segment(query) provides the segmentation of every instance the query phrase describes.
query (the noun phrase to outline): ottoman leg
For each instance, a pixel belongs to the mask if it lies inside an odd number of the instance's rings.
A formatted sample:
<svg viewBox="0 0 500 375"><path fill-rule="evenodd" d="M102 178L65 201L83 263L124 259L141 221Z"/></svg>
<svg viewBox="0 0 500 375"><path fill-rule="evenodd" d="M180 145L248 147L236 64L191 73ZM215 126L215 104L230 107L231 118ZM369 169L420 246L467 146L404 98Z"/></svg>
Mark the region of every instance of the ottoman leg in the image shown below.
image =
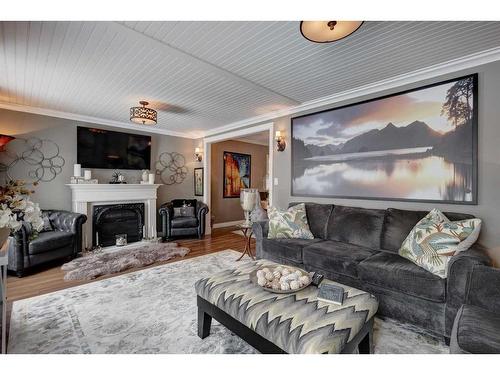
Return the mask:
<svg viewBox="0 0 500 375"><path fill-rule="evenodd" d="M203 308L199 307L198 308L198 336L202 339L207 338L205 337L209 336L210 332L212 317L203 310Z"/></svg>
<svg viewBox="0 0 500 375"><path fill-rule="evenodd" d="M366 335L364 337L360 342L358 346L359 354L372 354L373 352L373 319L368 323L369 325Z"/></svg>

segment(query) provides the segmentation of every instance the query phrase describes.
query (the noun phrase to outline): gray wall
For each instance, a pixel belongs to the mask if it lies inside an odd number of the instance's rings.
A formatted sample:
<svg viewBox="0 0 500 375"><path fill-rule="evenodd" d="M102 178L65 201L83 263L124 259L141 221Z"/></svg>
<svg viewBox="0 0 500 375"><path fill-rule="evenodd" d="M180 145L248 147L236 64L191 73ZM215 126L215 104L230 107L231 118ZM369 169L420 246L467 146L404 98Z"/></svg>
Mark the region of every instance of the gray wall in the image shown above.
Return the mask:
<svg viewBox="0 0 500 375"><path fill-rule="evenodd" d="M471 73L479 72L479 110L478 114L479 122L478 157L479 164L478 175L478 205L474 206L466 205L449 205L426 203L341 199L304 198L291 196L291 189L290 182L291 176L290 117L284 117L274 120L274 127L285 132L287 139L287 149L283 152L274 152L274 177L278 178L279 184L274 191L274 203L283 208L291 201L306 201L325 202L353 206L372 208L383 208L392 207L406 209L430 210L434 207L444 210L471 213L483 219L483 226L480 241L484 244L492 248L491 253L500 259L500 123L500 62L465 71L389 91L381 92L375 95L361 97L335 105L335 107L396 92L430 83L438 82L448 78L452 78ZM309 111L314 112L319 110Z"/></svg>
<svg viewBox="0 0 500 375"><path fill-rule="evenodd" d="M62 209L71 210L71 197L70 190L65 184L69 183L77 156L77 147L76 130L77 126L82 126L106 128L106 126L38 115L0 109L0 134L7 134L26 139L32 137L53 140L60 148L60 154L65 160L63 171L52 182L41 182L35 189L33 200L39 203L42 208ZM185 180L180 184L160 187L158 191L158 205L175 198L194 198L194 184L193 169L202 164L194 161L194 153L195 141L190 139L152 134L152 160L151 169L153 169L159 153L176 151L184 155L188 172ZM98 178L100 183L107 183L111 178L113 170L97 169L92 169L93 178ZM136 183L140 181L141 171L126 170L122 171L129 183ZM20 163L13 171L14 175L21 178L26 178L27 166ZM23 147L20 141L14 141L7 146L9 150L21 149ZM0 161L6 161L6 153L0 153ZM162 183L157 176L156 183Z"/></svg>

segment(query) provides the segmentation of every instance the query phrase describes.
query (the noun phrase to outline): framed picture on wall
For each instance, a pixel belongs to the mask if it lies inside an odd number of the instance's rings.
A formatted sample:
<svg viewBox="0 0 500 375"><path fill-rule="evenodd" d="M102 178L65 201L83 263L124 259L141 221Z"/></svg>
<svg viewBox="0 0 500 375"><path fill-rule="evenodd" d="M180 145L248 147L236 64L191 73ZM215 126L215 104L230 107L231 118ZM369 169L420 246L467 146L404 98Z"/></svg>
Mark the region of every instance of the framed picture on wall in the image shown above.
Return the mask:
<svg viewBox="0 0 500 375"><path fill-rule="evenodd" d="M203 168L195 168L194 171L194 195L197 196L203 196L203 187L204 183L203 176Z"/></svg>
<svg viewBox="0 0 500 375"><path fill-rule="evenodd" d="M412 201L463 204L477 204L477 140L478 78L476 74L458 78L354 104L293 118L291 123L292 137L292 171L291 196L301 196Z"/></svg>
<svg viewBox="0 0 500 375"><path fill-rule="evenodd" d="M241 189L249 188L251 183L251 155L224 151L223 156L223 198L239 198Z"/></svg>

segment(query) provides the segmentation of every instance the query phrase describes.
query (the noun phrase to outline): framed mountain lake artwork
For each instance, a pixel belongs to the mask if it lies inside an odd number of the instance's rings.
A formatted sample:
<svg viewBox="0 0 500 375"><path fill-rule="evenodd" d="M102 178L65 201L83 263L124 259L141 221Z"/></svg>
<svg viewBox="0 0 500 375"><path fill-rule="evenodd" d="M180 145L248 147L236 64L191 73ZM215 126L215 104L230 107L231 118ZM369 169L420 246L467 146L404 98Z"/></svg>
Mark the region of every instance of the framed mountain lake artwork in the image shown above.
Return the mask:
<svg viewBox="0 0 500 375"><path fill-rule="evenodd" d="M477 204L477 137L478 79L477 74L466 76L334 109L292 118L292 171L291 196L310 197L327 197L467 204Z"/></svg>
<svg viewBox="0 0 500 375"><path fill-rule="evenodd" d="M240 198L240 190L246 188L250 188L251 178L251 155L232 152L224 151L223 156L223 174L224 178L223 185L223 198Z"/></svg>
<svg viewBox="0 0 500 375"><path fill-rule="evenodd" d="M194 195L197 196L203 196L203 187L204 183L203 174L203 168L194 168Z"/></svg>

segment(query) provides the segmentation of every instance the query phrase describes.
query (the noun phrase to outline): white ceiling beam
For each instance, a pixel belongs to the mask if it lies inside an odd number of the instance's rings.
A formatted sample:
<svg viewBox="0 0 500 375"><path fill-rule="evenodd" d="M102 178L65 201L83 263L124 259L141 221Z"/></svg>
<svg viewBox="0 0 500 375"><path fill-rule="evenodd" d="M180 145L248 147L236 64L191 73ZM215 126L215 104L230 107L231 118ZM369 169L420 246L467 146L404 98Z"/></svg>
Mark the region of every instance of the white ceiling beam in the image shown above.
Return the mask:
<svg viewBox="0 0 500 375"><path fill-rule="evenodd" d="M238 75L210 62L200 58L192 54L182 50L167 43L145 34L119 22L112 22L112 26L116 31L124 34L131 38L136 39L140 42L150 44L152 48L162 50L176 58L182 59L188 63L197 66L203 70L211 72L223 77L239 85L241 85L258 92L268 95L270 94L282 98L291 105L301 104L297 100L257 83Z"/></svg>

